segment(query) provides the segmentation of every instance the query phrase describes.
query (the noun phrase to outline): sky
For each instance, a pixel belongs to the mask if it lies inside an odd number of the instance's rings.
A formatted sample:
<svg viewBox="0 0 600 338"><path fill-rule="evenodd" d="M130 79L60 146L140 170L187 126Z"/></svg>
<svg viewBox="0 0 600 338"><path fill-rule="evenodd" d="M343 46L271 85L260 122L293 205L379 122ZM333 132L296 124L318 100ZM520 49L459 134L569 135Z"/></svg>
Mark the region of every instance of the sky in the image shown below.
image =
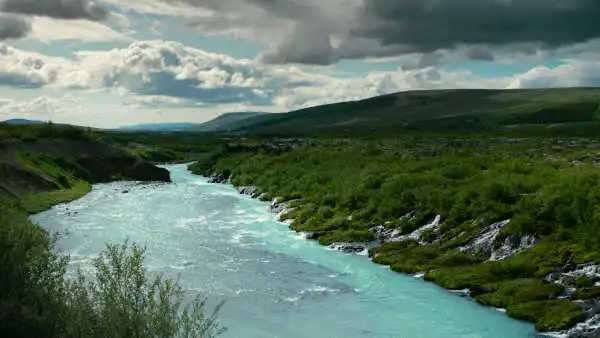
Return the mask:
<svg viewBox="0 0 600 338"><path fill-rule="evenodd" d="M107 128L143 123L168 122L204 122L226 112L259 111L278 113L321 104L360 99L399 91L448 88L492 88L507 89L584 86L600 88L600 1L596 0L0 0L0 119L23 118Z"/></svg>

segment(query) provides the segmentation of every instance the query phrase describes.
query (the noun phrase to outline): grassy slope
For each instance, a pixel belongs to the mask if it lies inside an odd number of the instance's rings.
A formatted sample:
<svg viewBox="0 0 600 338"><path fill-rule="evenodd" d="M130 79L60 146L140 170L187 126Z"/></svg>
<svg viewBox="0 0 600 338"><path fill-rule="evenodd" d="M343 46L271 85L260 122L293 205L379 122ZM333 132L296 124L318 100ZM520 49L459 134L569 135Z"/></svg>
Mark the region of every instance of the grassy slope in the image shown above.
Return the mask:
<svg viewBox="0 0 600 338"><path fill-rule="evenodd" d="M589 135L600 126L600 120L597 110L600 99L600 88L575 88L571 89L509 90L444 90L404 92L376 97L364 100L338 103L308 108L284 114L271 114L246 120L247 125L240 130L256 135L309 135L317 133L384 133L426 131L479 131L483 130L519 133L529 133L532 129L537 133L554 133L569 132Z"/></svg>
<svg viewBox="0 0 600 338"><path fill-rule="evenodd" d="M239 113L226 113L219 116L209 121L193 127L189 129L192 130L206 132L229 131L245 126L245 122L249 119L265 115L268 113L260 112L241 112Z"/></svg>
<svg viewBox="0 0 600 338"><path fill-rule="evenodd" d="M368 229L380 223L407 233L425 223L436 213L442 216L443 224L439 231L424 234L433 244L422 246L414 242L387 243L373 251L377 263L389 265L396 271L411 273L428 270L427 279L451 289L470 288L476 299L484 304L506 308L509 315L535 322L539 330L556 330L565 328L582 319L582 311L571 301L548 300L562 291L557 285L544 282L542 278L571 259L578 263L600 260L600 173L597 166L600 162L600 143L586 140L562 143L548 139L532 139L516 142L510 139L405 138L393 140L362 141L349 139L339 140L305 140L286 147L275 141L265 144L248 142L227 147L191 167L196 173L207 175L212 172L231 173L233 185L258 185L266 194L264 198L304 199L288 216L294 219L291 229L315 232L323 245L338 241L368 241L373 238ZM533 234L542 239L535 247L516 256L499 262L483 263L484 257L457 252L457 248L473 239L482 226L505 219L512 219L497 241L510 236ZM597 298L598 287L583 288L577 298ZM413 211L415 216L411 221L401 216Z"/></svg>

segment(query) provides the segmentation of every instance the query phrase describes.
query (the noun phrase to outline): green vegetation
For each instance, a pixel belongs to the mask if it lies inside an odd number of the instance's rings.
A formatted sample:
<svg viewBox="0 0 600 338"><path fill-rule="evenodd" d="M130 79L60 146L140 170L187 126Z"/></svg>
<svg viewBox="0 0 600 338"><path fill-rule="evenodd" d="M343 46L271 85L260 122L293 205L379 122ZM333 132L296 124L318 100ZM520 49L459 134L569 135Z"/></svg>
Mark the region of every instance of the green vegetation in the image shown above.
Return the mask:
<svg viewBox="0 0 600 338"><path fill-rule="evenodd" d="M536 323L535 328L539 331L558 331L572 326L583 319L583 314L578 305L572 302L556 300L554 301L541 301L524 303L507 307L507 314L512 317Z"/></svg>
<svg viewBox="0 0 600 338"><path fill-rule="evenodd" d="M176 133L128 132L108 132L102 134L102 139L116 146L126 149L131 153L148 161L159 163L167 163L186 162L198 159L214 150L222 143L221 136L207 133L202 133L180 132Z"/></svg>
<svg viewBox="0 0 600 338"><path fill-rule="evenodd" d="M26 125L17 125L0 123L0 148L8 144L16 142L30 142L38 139L49 138L56 138L74 140L89 140L98 137L98 134L89 128L79 127L68 125L58 125L48 122L50 123Z"/></svg>
<svg viewBox="0 0 600 338"><path fill-rule="evenodd" d="M469 288L477 301L487 305L507 308L509 315L533 321L540 330L565 328L582 319L582 310L570 300L559 302L550 300L564 292L559 285L544 281L544 277L570 260L576 263L600 260L600 142L592 139L543 139L485 138L474 136L469 138L447 137L406 137L399 139L309 139L257 141L246 140L226 145L189 167L195 173L206 175L216 172L231 175L232 184L239 186L251 185L260 187L265 199L280 197L293 203L294 210L284 217L292 219L292 230L313 232L321 243L370 241L374 238L369 228L382 224L403 234L410 233L440 214L442 221L440 228L427 231L420 237L429 245L422 245L415 240L386 243L370 250L374 262L391 266L394 271L409 273L428 271L425 278L449 289ZM534 247L510 258L486 263L489 253L463 252L457 249L471 242L485 226L507 219L511 220L500 232L495 241L496 246L506 239L530 235L540 240ZM581 279L581 291L573 297L595 297L597 290ZM530 311L535 303L545 310Z"/></svg>
<svg viewBox="0 0 600 338"><path fill-rule="evenodd" d="M94 262L95 275L91 276L80 273L74 277L67 274L68 257L57 254L54 246L56 237L28 221L28 215L83 196L90 190L94 177L80 162L90 160L87 151L96 151L96 162L91 162L93 166L106 164L107 159L101 157L115 155L116 161L140 161L134 157L124 157L121 150L95 140L105 136L80 128L47 124L23 126L0 125L0 286L0 337L214 337L224 330L216 323L216 314L220 306L210 316L204 314L205 299L198 298L191 302L184 299L182 290L177 281L157 276L152 278L143 266L144 249L136 245L109 246ZM115 167L113 177L127 177L128 166ZM62 156L44 153L47 148ZM101 178L101 171L95 176ZM92 150L85 147L97 147Z"/></svg>
<svg viewBox="0 0 600 338"><path fill-rule="evenodd" d="M204 299L197 299L188 307L183 307L183 292L176 281L159 277L151 280L143 267L144 249L136 245L110 246L94 261L95 276L85 276L80 272L77 278L67 278L68 257L55 254L55 238L39 227L28 222L25 211L17 204L4 202L0 203L0 260L2 268L0 283L0 335L8 337L145 337L151 336L170 337L212 337L223 331L216 321L216 311L208 317L203 313Z"/></svg>

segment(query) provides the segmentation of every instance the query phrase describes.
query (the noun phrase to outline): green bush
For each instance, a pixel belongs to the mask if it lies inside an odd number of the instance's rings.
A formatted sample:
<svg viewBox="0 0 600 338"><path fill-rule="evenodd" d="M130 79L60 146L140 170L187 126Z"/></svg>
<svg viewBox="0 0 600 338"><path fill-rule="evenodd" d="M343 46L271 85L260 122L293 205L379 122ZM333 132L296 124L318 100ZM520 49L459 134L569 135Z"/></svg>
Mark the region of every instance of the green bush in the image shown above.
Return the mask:
<svg viewBox="0 0 600 338"><path fill-rule="evenodd" d="M136 245L109 246L94 262L95 276L85 276L80 273L76 279L68 279L66 271L69 258L55 254L55 238L39 227L28 222L25 213L14 204L0 203L0 261L1 265L0 292L0 336L8 337L213 337L224 331L215 320L220 304L211 315L207 316L203 313L204 299L198 298L188 306L184 306L183 291L177 281L158 276L152 280L143 266L144 249Z"/></svg>
<svg viewBox="0 0 600 338"><path fill-rule="evenodd" d="M183 306L184 298L183 288L175 281L158 276L152 280L143 266L145 249L133 244L130 248L126 243L120 246L107 245L107 249L94 261L95 274L94 278L85 277L80 271L77 279L69 283L69 291L67 300L68 308L66 316L67 325L65 335L75 337L214 337L225 330L217 323L216 316L221 304L208 318L204 313L205 299L196 298L192 305Z"/></svg>

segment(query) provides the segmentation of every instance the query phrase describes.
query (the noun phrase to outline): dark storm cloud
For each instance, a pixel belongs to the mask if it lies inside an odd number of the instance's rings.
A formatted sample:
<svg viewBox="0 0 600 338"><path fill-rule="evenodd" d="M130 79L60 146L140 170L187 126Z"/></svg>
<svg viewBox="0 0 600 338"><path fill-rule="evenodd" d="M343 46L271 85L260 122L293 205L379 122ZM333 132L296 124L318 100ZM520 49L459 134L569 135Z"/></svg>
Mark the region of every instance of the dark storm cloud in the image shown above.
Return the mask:
<svg viewBox="0 0 600 338"><path fill-rule="evenodd" d="M480 47L471 47L473 48L469 48L466 52L466 56L470 59L475 60L489 61L493 61L494 60L494 56L492 51L488 48Z"/></svg>
<svg viewBox="0 0 600 338"><path fill-rule="evenodd" d="M473 46L479 46L472 49L464 49L464 57L492 61L496 48L511 49L522 54L530 54L530 49L550 51L600 37L600 0L327 0L231 0L227 1L205 0L163 0L170 2L184 2L216 12L210 18L198 19L195 23L204 31L210 30L210 24L202 25L202 19L225 23L229 27L234 27L240 21L240 27L249 28L251 23L260 35L270 34L271 49L260 57L265 62L292 62L320 64L346 58L357 58L394 56L410 53L427 53ZM336 37L339 43L329 48L323 44L330 37ZM290 34L282 22L290 23L295 29L295 33ZM316 42L317 50L311 53L304 51ZM315 34L304 34L308 29Z"/></svg>
<svg viewBox="0 0 600 338"><path fill-rule="evenodd" d="M434 67L439 65L444 56L440 53L434 52L433 53L429 53L421 55L421 57L415 62L405 62L401 65L403 70L408 70L421 69L429 67Z"/></svg>
<svg viewBox="0 0 600 338"><path fill-rule="evenodd" d="M285 39L282 43L273 49L266 52L260 55L260 60L266 63L305 63L321 65L327 65L331 63L332 52L332 48L329 35L325 34L319 30L304 26L298 26L290 36ZM298 41L302 41L302 43L295 43Z"/></svg>
<svg viewBox="0 0 600 338"><path fill-rule="evenodd" d="M459 44L473 44L506 45L525 42L540 43L552 47L580 42L600 36L600 2L595 0L417 0L392 1L388 0L367 0L364 5L363 18L359 27L352 30L354 34L379 40L384 45L405 45L412 46L416 52L426 52L455 47Z"/></svg>
<svg viewBox="0 0 600 338"><path fill-rule="evenodd" d="M15 38L20 38L27 35L30 30L30 25L28 21L23 17L19 15L0 13L0 40ZM1 56L1 49L0 54Z"/></svg>
<svg viewBox="0 0 600 338"><path fill-rule="evenodd" d="M98 21L106 19L108 15L108 11L104 6L97 2L92 0L0 0L0 10L5 12L28 15L36 15L62 19L85 19Z"/></svg>

